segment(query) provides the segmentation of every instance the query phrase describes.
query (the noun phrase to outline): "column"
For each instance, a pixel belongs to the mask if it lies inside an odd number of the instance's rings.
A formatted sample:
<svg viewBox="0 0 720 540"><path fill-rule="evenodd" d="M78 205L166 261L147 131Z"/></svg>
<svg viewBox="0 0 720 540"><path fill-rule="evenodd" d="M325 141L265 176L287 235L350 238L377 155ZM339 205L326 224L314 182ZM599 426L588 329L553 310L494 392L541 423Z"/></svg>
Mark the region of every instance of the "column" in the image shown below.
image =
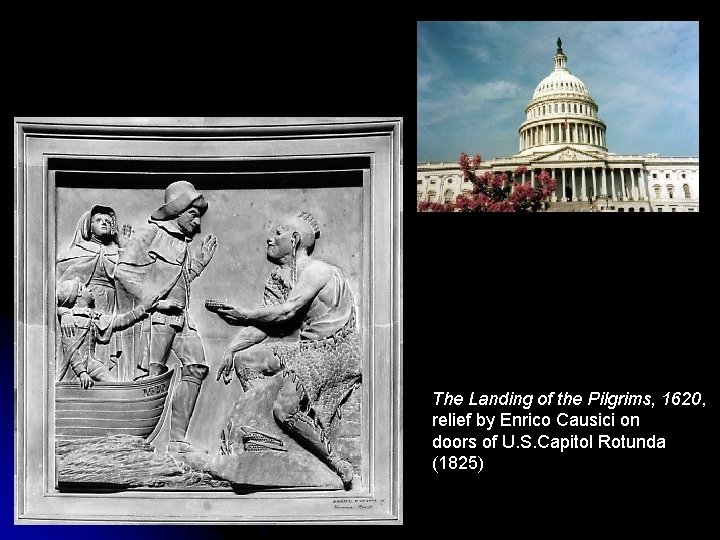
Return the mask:
<svg viewBox="0 0 720 540"><path fill-rule="evenodd" d="M612 201L617 201L615 187L615 185L614 168L611 168L611 182L610 187L611 191Z"/></svg>
<svg viewBox="0 0 720 540"><path fill-rule="evenodd" d="M588 199L587 196L586 190L585 173L585 169L584 166L581 170L581 200L585 201Z"/></svg>
<svg viewBox="0 0 720 540"><path fill-rule="evenodd" d="M606 167L603 166L602 171L602 196L605 197L607 196L607 188L606 171Z"/></svg>
<svg viewBox="0 0 720 540"><path fill-rule="evenodd" d="M620 185L621 200L625 200L623 199L626 198L625 186L624 181L624 175L623 168L620 168L620 179L621 187Z"/></svg>
<svg viewBox="0 0 720 540"><path fill-rule="evenodd" d="M552 198L551 197L551 202L557 202L558 199L557 194L557 185L556 188ZM551 170L551 177L554 178L555 178L555 170L553 167Z"/></svg>
<svg viewBox="0 0 720 540"><path fill-rule="evenodd" d="M570 133L570 129L569 124L568 124L565 130L565 142L569 142L570 136L569 138Z"/></svg>
<svg viewBox="0 0 720 540"><path fill-rule="evenodd" d="M575 178L575 170L574 166L571 170L571 176L572 196L574 201L578 201L578 196L576 187Z"/></svg>
<svg viewBox="0 0 720 540"><path fill-rule="evenodd" d="M594 197L597 199L600 193L600 189L599 191L597 187L596 175L596 171L594 166L592 169L592 181Z"/></svg>
<svg viewBox="0 0 720 540"><path fill-rule="evenodd" d="M638 200L639 196L638 197L638 193L636 190L635 184L634 169L630 167L631 183L631 200Z"/></svg>
<svg viewBox="0 0 720 540"><path fill-rule="evenodd" d="M562 200L563 202L567 202L566 192L565 175L565 168L562 168Z"/></svg>
<svg viewBox="0 0 720 540"><path fill-rule="evenodd" d="M535 187L534 176L532 173L532 169L531 171L530 180L530 184L533 189Z"/></svg>
<svg viewBox="0 0 720 540"><path fill-rule="evenodd" d="M647 197L645 187L645 177L644 172L642 168L639 168L639 174L638 174L640 193L640 199L645 201Z"/></svg>

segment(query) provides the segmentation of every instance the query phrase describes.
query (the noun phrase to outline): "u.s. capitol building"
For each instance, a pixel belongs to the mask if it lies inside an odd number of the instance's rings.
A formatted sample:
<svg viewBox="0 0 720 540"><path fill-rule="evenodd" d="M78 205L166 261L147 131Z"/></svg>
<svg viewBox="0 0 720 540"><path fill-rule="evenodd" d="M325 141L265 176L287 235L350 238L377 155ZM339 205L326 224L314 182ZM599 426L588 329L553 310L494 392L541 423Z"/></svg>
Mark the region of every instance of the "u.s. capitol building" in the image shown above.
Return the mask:
<svg viewBox="0 0 720 540"><path fill-rule="evenodd" d="M518 166L528 167L522 181L534 185L534 175L545 169L557 182L557 189L551 200L550 211L575 211L682 212L699 210L699 159L695 157L664 157L657 154L637 155L620 155L608 151L606 145L606 126L598 114L598 107L582 81L567 71L567 59L559 38L553 71L538 84L526 109L526 118L519 128L519 152L513 156L482 162L476 172L506 173L510 177ZM470 182L464 181L458 163L417 163L417 202L451 202L462 193L470 193L473 187Z"/></svg>

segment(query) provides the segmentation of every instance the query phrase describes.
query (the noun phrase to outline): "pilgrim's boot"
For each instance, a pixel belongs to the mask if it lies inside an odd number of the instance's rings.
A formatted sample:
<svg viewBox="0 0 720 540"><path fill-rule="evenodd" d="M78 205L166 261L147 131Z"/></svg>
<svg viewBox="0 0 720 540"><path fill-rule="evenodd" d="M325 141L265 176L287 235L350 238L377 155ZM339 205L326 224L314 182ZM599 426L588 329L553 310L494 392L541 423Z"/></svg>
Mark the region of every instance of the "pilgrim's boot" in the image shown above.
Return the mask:
<svg viewBox="0 0 720 540"><path fill-rule="evenodd" d="M172 410L168 451L176 453L184 453L196 451L185 438L194 409L203 379L207 376L209 368L203 365L191 364L182 368L180 381L175 389L172 405Z"/></svg>

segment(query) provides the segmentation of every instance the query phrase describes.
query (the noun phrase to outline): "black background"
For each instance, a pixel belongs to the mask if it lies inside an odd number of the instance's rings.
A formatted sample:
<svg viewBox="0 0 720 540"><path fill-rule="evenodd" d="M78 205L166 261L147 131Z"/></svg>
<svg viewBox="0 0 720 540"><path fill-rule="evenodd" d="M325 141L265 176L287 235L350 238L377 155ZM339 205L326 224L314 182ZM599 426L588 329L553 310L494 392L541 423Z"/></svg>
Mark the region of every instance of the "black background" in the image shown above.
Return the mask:
<svg viewBox="0 0 720 540"><path fill-rule="evenodd" d="M404 116L404 277L403 528L346 528L224 527L102 527L102 531L69 527L12 527L12 394L8 370L3 393L3 534L76 538L76 534L98 534L108 538L132 535L150 538L272 536L472 535L515 537L527 533L564 536L639 533L643 536L680 527L686 537L708 523L714 443L716 380L711 377L715 286L712 182L703 182L705 204L699 214L552 214L536 216L416 214L413 183L416 146L415 25L411 12L394 17L328 8L303 6L313 23L276 6L272 14L184 13L182 20L163 15L109 13L94 22L31 29L37 50L8 44L13 53L11 116L291 116ZM486 460L483 473L434 473L432 439L441 431L432 427L431 416L450 410L433 407L434 391L461 393L626 392L654 395L656 409L639 411L642 431L667 437L667 450L542 451L538 450L475 451ZM708 406L704 410L659 409L660 396L667 391L702 391ZM12 304L7 300L3 313L3 360L9 371L12 361ZM482 436L476 431L444 429L446 436ZM109 21L119 18L121 28L109 29ZM476 17L487 18L487 7L482 7ZM491 409L476 408L472 411L493 414Z"/></svg>

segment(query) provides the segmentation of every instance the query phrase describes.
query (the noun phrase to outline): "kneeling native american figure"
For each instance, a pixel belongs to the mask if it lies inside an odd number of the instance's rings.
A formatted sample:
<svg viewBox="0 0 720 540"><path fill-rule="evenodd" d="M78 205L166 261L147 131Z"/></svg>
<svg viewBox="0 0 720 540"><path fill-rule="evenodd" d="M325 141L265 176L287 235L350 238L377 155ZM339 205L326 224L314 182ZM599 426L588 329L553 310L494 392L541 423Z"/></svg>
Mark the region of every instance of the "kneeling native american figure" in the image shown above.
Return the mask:
<svg viewBox="0 0 720 540"><path fill-rule="evenodd" d="M330 424L341 404L361 381L361 340L356 328L355 301L346 279L338 268L311 256L320 231L316 219L309 213L303 212L275 228L267 241L267 258L278 266L271 274L265 285L263 307L255 310L220 304L205 304L208 309L215 312L229 324L243 326L227 348L216 379L229 383L234 369L245 390L253 379L282 372L284 381L274 401L273 414L282 429L336 472L348 489L352 484L353 466L333 451L328 441ZM286 336L299 328L299 340L262 343L268 336Z"/></svg>

